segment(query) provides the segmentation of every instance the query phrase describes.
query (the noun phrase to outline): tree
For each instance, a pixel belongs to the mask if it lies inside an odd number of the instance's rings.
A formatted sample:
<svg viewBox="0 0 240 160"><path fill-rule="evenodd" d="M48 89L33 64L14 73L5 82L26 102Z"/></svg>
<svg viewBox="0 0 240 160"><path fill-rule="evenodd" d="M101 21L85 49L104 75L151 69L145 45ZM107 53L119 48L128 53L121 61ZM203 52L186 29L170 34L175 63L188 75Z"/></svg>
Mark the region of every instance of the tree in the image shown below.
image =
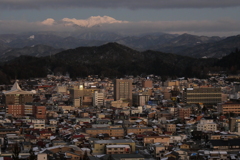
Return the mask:
<svg viewBox="0 0 240 160"><path fill-rule="evenodd" d="M31 160L36 160L37 158L37 157L32 149L32 147L29 151L30 155L28 159Z"/></svg>
<svg viewBox="0 0 240 160"><path fill-rule="evenodd" d="M89 160L88 153L87 155L87 150L85 150L83 157L83 159L81 160Z"/></svg>
<svg viewBox="0 0 240 160"><path fill-rule="evenodd" d="M19 160L19 154L21 151L21 149L19 145L17 144L19 143L15 143L12 149L12 154L13 152L12 157L12 159L15 160Z"/></svg>

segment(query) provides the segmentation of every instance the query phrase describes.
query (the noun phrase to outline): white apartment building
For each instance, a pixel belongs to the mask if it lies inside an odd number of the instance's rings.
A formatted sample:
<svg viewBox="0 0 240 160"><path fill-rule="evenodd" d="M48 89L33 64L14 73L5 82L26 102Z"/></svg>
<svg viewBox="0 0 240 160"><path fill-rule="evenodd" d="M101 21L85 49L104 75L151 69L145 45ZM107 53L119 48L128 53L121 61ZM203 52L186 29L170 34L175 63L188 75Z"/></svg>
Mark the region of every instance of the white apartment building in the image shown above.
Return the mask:
<svg viewBox="0 0 240 160"><path fill-rule="evenodd" d="M104 93L100 93L97 91L96 90L93 94L93 106L98 106L99 107L103 105L104 103L103 104L104 100Z"/></svg>
<svg viewBox="0 0 240 160"><path fill-rule="evenodd" d="M210 119L201 119L199 124L197 124L197 131L216 131L217 129L217 124L212 121L214 120Z"/></svg>

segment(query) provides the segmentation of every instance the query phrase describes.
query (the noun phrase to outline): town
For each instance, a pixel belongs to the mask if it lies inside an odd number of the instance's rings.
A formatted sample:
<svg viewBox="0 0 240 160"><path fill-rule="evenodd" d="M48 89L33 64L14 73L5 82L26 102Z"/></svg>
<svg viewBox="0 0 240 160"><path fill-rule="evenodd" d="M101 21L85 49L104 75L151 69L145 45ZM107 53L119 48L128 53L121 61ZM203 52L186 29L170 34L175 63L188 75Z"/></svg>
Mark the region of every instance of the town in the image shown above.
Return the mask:
<svg viewBox="0 0 240 160"><path fill-rule="evenodd" d="M91 75L85 78L80 78L74 81L67 75L49 75L45 78L39 78L13 81L12 85L1 85L0 132L0 138L1 146L0 159L17 159L58 160L129 160L150 160L154 159L161 160L194 160L198 159L209 160L231 160L240 159L239 149L240 145L240 103L240 83L227 81L225 75L213 75L208 79L186 78L184 77L162 81L161 76L151 75L134 77L130 75L118 79L100 78L96 75Z"/></svg>

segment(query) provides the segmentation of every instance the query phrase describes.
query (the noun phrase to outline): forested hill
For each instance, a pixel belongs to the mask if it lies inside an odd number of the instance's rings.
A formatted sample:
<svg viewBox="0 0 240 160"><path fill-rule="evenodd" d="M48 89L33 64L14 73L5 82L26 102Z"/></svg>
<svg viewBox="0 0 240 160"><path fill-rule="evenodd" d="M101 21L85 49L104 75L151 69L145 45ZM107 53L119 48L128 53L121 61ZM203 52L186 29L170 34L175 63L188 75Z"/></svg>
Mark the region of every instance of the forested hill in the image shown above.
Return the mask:
<svg viewBox="0 0 240 160"><path fill-rule="evenodd" d="M80 47L75 49L71 49L58 53L53 56L41 57L20 56L20 57L1 65L0 72L1 79L0 83L7 83L11 79L27 79L35 77L44 77L49 73L57 73L64 74L68 72L72 78L85 76L93 74L96 74L100 76L117 77L121 77L125 75L156 74L162 76L175 76L198 77L205 77L208 72L214 67L219 66L217 59L199 59L167 53L148 50L149 51L140 52L116 43L109 43L98 47Z"/></svg>

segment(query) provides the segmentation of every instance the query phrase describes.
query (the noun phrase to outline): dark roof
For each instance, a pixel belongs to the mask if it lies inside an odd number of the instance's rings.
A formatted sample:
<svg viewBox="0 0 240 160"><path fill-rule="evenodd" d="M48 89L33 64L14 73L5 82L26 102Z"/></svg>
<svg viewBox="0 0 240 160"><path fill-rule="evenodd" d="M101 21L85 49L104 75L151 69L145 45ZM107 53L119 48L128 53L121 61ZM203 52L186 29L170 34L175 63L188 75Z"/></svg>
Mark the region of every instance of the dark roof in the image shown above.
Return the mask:
<svg viewBox="0 0 240 160"><path fill-rule="evenodd" d="M210 140L209 142L214 146L240 146L240 139L231 139L227 140Z"/></svg>

